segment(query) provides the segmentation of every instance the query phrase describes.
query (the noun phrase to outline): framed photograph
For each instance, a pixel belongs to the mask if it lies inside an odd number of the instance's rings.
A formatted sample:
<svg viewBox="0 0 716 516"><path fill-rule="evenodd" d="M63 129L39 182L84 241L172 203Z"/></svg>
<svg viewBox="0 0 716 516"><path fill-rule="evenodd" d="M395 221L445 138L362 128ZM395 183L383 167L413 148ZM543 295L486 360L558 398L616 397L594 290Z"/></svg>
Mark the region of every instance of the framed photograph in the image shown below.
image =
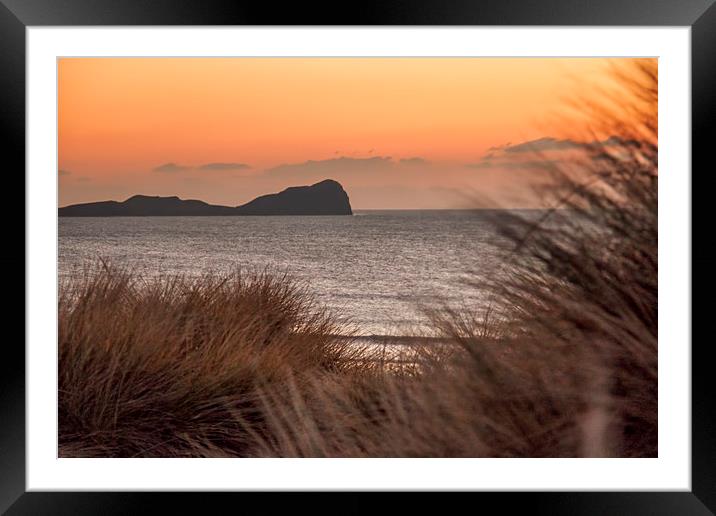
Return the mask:
<svg viewBox="0 0 716 516"><path fill-rule="evenodd" d="M166 509L166 497L143 492L347 491L344 506L357 513L373 505L356 492L393 491L477 492L504 508L550 514L711 514L716 506L716 459L705 347L692 338L692 220L692 168L703 167L713 138L716 13L712 0L600 2L504 2L357 5L354 17L308 7L278 12L226 2L64 2L0 0L0 80L10 195L25 191L24 206L6 205L9 231L21 241L5 257L10 283L23 279L24 303L9 302L8 321L26 315L23 347L12 338L3 367L0 508L10 514L125 513ZM207 498L182 498L181 509L207 508Z"/></svg>

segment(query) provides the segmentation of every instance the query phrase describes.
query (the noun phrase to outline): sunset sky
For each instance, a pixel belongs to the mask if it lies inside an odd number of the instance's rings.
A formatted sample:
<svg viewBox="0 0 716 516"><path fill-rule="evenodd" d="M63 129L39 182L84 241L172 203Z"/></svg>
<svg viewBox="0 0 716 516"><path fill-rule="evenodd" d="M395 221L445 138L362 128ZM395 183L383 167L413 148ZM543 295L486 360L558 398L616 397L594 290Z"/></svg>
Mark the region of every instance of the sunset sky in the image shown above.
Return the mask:
<svg viewBox="0 0 716 516"><path fill-rule="evenodd" d="M59 60L59 206L108 199L122 200L134 194L170 195L235 206L262 194L331 178L343 183L354 209L441 208L465 207L474 192L509 206L529 206L536 202L526 187L541 175L539 164L519 145L538 139L530 148L555 153L569 150L576 127L563 121L568 102L585 89L607 84L610 78L607 59L477 58L67 58Z"/></svg>

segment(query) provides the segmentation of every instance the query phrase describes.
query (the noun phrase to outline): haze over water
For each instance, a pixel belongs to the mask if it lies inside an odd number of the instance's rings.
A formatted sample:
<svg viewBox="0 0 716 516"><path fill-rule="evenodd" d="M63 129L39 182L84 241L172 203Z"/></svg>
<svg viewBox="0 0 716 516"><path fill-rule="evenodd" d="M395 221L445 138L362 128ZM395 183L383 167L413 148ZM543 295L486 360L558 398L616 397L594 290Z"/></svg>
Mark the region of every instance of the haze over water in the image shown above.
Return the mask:
<svg viewBox="0 0 716 516"><path fill-rule="evenodd" d="M59 274L61 279L77 273L84 265L94 263L101 257L116 265L128 266L147 277L177 274L192 275L241 269L285 271L305 284L321 303L337 315L348 319L363 335L409 335L418 332L426 321L420 307L440 300L463 307L478 306L488 302L485 294L463 283L473 270L488 274L499 267L500 259L490 242L494 240L493 224L480 211L357 211L354 216L240 217L145 217L59 218Z"/></svg>

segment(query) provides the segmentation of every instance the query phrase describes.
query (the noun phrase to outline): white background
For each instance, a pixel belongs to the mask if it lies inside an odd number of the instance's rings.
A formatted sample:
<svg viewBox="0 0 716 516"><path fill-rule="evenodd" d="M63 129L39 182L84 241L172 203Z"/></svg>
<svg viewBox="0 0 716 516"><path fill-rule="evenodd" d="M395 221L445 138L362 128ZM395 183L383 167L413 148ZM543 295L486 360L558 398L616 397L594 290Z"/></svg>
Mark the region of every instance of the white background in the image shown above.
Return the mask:
<svg viewBox="0 0 716 516"><path fill-rule="evenodd" d="M690 173L690 28L305 28L69 28L31 28L27 29L27 246L27 490L113 490L359 489L612 490L690 489ZM57 187L56 58L63 56L389 56L659 56L659 459L57 459L57 328Z"/></svg>

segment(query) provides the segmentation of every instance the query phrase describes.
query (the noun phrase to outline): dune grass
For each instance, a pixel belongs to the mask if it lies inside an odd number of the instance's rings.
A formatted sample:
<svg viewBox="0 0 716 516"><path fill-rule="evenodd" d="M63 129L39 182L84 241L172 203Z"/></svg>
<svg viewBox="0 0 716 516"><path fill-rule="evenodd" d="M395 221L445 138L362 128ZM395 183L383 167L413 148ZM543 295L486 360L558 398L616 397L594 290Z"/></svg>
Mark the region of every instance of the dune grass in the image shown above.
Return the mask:
<svg viewBox="0 0 716 516"><path fill-rule="evenodd" d="M294 372L341 371L353 350L346 350L347 342L335 339L336 328L331 319L315 307L307 293L285 278L259 274L231 274L220 278L209 276L193 279L177 277L146 281L128 271L102 264L61 285L59 307L59 442L61 455L122 456L178 456L239 455L247 452L247 439L235 414L259 424L261 415L256 413L256 386L283 382Z"/></svg>
<svg viewBox="0 0 716 516"><path fill-rule="evenodd" d="M103 264L61 284L59 304L59 452L61 456L151 457L650 457L658 455L657 408L657 222L656 69L644 64L625 86L636 98L622 121L608 103L581 107L598 113L604 123L600 129L618 137L619 145L592 145L583 161L552 170L551 193L557 192L555 208L538 221L517 215L495 219L501 237L494 242L507 256L500 274L473 278L472 287L491 293L493 303L487 312L437 306L428 310L435 333L452 344L438 348L416 340L412 366L386 367L377 353L337 335L342 328L311 299L310 291L283 275L236 273L221 277L147 279Z"/></svg>

